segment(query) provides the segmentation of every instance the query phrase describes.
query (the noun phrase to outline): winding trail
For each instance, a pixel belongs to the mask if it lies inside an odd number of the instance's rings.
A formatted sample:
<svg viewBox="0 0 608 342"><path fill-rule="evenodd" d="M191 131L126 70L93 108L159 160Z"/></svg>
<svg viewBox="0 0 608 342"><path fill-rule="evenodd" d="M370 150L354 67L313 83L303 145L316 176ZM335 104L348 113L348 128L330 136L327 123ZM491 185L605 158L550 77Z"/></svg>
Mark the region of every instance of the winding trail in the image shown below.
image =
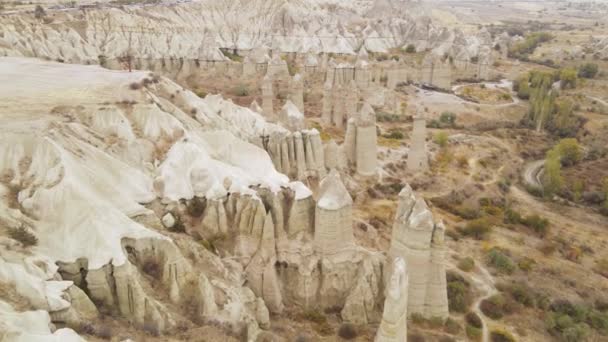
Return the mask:
<svg viewBox="0 0 608 342"><path fill-rule="evenodd" d="M608 102L607 102L604 100L597 97L592 96L588 95L586 95L586 97L597 102L602 104L604 106L608 107Z"/></svg>
<svg viewBox="0 0 608 342"><path fill-rule="evenodd" d="M480 272L480 275L474 274L470 278L485 295L482 296L475 301L473 305L473 311L481 318L482 324L482 342L489 342L489 330L487 322L489 319L483 313L480 306L482 301L489 298L498 293L496 288L494 279L487 269L481 265L476 265Z"/></svg>
<svg viewBox="0 0 608 342"><path fill-rule="evenodd" d="M480 307L482 301L489 298L498 293L498 291L495 286L495 281L493 277L489 272L482 264L476 263L476 269L479 271L475 273L468 273L461 270L456 267L450 269L472 282L475 287L483 294L472 304L472 311L476 313L481 318L482 326L482 342L489 342L489 333L488 322L490 319L483 314Z"/></svg>
<svg viewBox="0 0 608 342"><path fill-rule="evenodd" d="M537 161L530 162L526 164L522 172L522 177L525 184L529 186L536 187L542 189L542 185L541 178L544 171L544 160L535 160Z"/></svg>

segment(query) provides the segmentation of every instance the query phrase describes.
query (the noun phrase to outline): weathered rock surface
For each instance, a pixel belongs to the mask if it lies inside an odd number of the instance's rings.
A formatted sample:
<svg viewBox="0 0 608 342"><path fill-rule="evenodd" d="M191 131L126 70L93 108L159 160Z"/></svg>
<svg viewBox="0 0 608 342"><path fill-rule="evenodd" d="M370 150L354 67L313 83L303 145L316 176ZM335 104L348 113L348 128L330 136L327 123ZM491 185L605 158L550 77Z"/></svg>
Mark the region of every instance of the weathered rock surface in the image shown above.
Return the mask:
<svg viewBox="0 0 608 342"><path fill-rule="evenodd" d="M445 265L444 228L442 223L435 223L431 213L423 199L416 197L410 186L406 185L399 194L399 204L394 222L389 255L389 262L399 257L405 260L408 268L412 270L409 274L408 297L408 315L415 313L428 317L448 317L448 306L446 284Z"/></svg>

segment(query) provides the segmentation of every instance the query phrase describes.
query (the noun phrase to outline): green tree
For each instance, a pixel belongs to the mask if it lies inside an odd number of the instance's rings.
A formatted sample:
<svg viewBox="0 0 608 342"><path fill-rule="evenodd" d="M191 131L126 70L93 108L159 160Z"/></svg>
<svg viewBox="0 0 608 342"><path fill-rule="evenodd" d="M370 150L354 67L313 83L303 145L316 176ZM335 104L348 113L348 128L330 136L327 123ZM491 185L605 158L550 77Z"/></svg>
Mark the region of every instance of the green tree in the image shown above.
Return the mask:
<svg viewBox="0 0 608 342"><path fill-rule="evenodd" d="M558 100L555 105L555 111L548 123L546 127L548 131L560 137L571 137L576 135L580 127L581 122L581 118L574 114L575 106L570 100L565 99L563 100Z"/></svg>
<svg viewBox="0 0 608 342"><path fill-rule="evenodd" d="M561 169L560 152L557 148L553 148L547 153L545 161L544 170L543 184L544 190L546 195L551 195L556 193L560 191L563 185L563 179L561 173Z"/></svg>
<svg viewBox="0 0 608 342"><path fill-rule="evenodd" d="M577 164L582 158L582 150L578 142L575 138L568 138L560 140L557 146L557 150L558 150L561 157L561 161L562 165L569 166Z"/></svg>
<svg viewBox="0 0 608 342"><path fill-rule="evenodd" d="M597 74L599 69L597 64L593 63L587 63L580 66L578 72L578 76L584 78L594 78Z"/></svg>
<svg viewBox="0 0 608 342"><path fill-rule="evenodd" d="M445 132L439 132L435 134L434 139L435 143L436 143L442 148L446 147L448 142L448 134Z"/></svg>
<svg viewBox="0 0 608 342"><path fill-rule="evenodd" d="M551 72L537 71L532 71L530 74L530 108L528 113L527 120L533 124L538 132L545 127L555 109L555 100L558 94L551 88L554 81L554 76Z"/></svg>
<svg viewBox="0 0 608 342"><path fill-rule="evenodd" d="M441 113L439 121L443 124L450 125L448 126L452 126L454 125L456 120L456 116L454 113L445 111L447 112L445 112Z"/></svg>
<svg viewBox="0 0 608 342"><path fill-rule="evenodd" d="M518 79L514 85L517 85L515 90L517 93L517 95L520 99L527 100L530 98L530 90L529 81L527 76L523 76Z"/></svg>
<svg viewBox="0 0 608 342"><path fill-rule="evenodd" d="M561 84L561 88L564 89L568 89L568 88L572 89L576 88L577 78L577 72L575 69L571 68L565 68L560 71L559 76Z"/></svg>
<svg viewBox="0 0 608 342"><path fill-rule="evenodd" d="M405 50L406 53L415 53L416 51L416 49L414 45L412 44L408 44Z"/></svg>

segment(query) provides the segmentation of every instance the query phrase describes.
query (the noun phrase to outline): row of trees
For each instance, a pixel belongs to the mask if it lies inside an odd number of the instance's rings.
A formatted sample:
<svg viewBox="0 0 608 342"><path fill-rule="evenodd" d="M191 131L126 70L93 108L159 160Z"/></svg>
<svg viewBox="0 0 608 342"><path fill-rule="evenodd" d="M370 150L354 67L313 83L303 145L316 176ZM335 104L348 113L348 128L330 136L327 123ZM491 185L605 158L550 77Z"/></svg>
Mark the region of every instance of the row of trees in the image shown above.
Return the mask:
<svg viewBox="0 0 608 342"><path fill-rule="evenodd" d="M550 41L554 38L551 34L544 32L536 32L526 35L524 40L515 44L510 48L508 53L509 57L527 60L529 55L532 54L537 47L544 42Z"/></svg>
<svg viewBox="0 0 608 342"><path fill-rule="evenodd" d="M577 73L575 69L566 68L555 72L535 70L523 75L514 82L514 88L519 98L530 101L530 107L528 112L522 122L527 126L533 127L538 131L546 129L551 133L559 137L574 137L582 123L583 119L573 114L578 107L568 99L560 98L558 90L553 86L555 82L561 81L561 88L572 88L576 86L577 82Z"/></svg>
<svg viewBox="0 0 608 342"><path fill-rule="evenodd" d="M566 138L568 139L563 139L555 146L547 152L545 160L543 180L543 188L546 195L552 195L561 191L564 185L564 180L561 171L562 166L571 166L576 164L581 161L583 156L581 147L576 139L572 138Z"/></svg>

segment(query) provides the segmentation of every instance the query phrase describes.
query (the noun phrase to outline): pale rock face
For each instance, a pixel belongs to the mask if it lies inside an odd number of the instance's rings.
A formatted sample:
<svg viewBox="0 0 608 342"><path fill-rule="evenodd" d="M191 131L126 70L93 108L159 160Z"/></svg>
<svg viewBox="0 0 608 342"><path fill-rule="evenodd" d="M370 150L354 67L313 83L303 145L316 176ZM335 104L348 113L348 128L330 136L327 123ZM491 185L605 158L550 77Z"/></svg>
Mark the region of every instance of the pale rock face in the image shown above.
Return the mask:
<svg viewBox="0 0 608 342"><path fill-rule="evenodd" d="M50 314L53 322L66 324L70 326L78 326L79 324L83 324L87 322L93 321L98 318L99 312L93 303L89 298L79 287L72 285L67 290L65 293L71 304L69 308L52 312Z"/></svg>
<svg viewBox="0 0 608 342"><path fill-rule="evenodd" d="M198 315L228 323L245 322L248 326L248 339L254 340L259 332L256 309L256 297L244 284L242 268L229 268L215 255L204 252L205 276L185 258L172 240L138 222L154 214L141 204L164 198L173 206L161 210L182 216L188 211L178 201L204 198L201 218L189 233L209 236L228 233L241 236L243 260L251 259L261 245L260 258L271 260L277 251L286 251L286 221L302 231L312 232L311 191L300 183L293 183L275 170L267 152L245 141L265 131L286 132L279 126L268 124L256 113L212 96L202 99L162 77L140 90L127 89L129 84L139 82L150 74L135 71L131 73L110 71L94 66L82 66L13 58L0 58L0 84L7 84L6 77L16 80L0 93L2 103L8 99L29 101L28 96L39 97L35 118L30 110L17 110L9 115L1 114L0 169L10 171L8 182L18 187L19 210L6 206L7 187L0 183L0 221L23 225L37 235L39 241L31 256L11 258L20 262L5 262L7 249L0 245L0 281L18 284L17 290L40 310L35 314L37 322L48 326L31 330L48 340L80 341L69 328L50 333L49 320L75 323L93 320L98 310L108 311L138 327L162 332L174 326L176 318L168 301L176 305L193 305ZM12 337L22 336L31 314L13 315L11 309L2 307L0 325L7 323ZM281 308L281 285L272 279L271 272L262 267L259 273L269 274L261 292L275 308ZM151 262L154 276L167 292L166 300L149 294L148 277L142 276ZM251 186L260 187L281 198L270 202L274 232L267 216L267 209ZM297 201L304 201L296 216L290 214ZM100 106L91 103L120 103L124 100L138 103ZM309 160L323 160L322 155L311 154ZM50 88L55 96L42 97ZM98 112L107 113L104 118L94 117ZM320 145L310 141L311 151ZM57 119L67 114L74 120ZM144 145L146 149L136 149L132 145ZM62 79L66 73L78 76ZM168 216L160 222L170 225Z"/></svg>
<svg viewBox="0 0 608 342"><path fill-rule="evenodd" d="M375 338L375 342L402 342L407 340L408 295L408 287L409 281L407 267L405 261L400 256L393 260L391 267L391 274L388 282L385 287L385 296L384 311L382 316L382 320Z"/></svg>
<svg viewBox="0 0 608 342"><path fill-rule="evenodd" d="M424 171L428 169L428 158L426 148L426 123L423 117L418 116L414 118L413 129L410 148L408 155L407 166L409 171Z"/></svg>
<svg viewBox="0 0 608 342"><path fill-rule="evenodd" d="M175 218L171 213L168 213L163 216L161 221L162 221L164 227L169 229L173 227L175 224L176 223Z"/></svg>
<svg viewBox="0 0 608 342"><path fill-rule="evenodd" d="M345 123L348 119L347 113L345 111L344 93L345 93L344 87L340 86L338 87L334 87L332 94L332 103L333 101L331 121L336 128L340 129L344 128Z"/></svg>
<svg viewBox="0 0 608 342"><path fill-rule="evenodd" d="M2 195L0 205L0 219L26 224L38 234L40 242L35 251L49 261L46 272L28 263L18 267L4 261L4 249L0 249L0 280L19 280L28 286L17 286L52 316L19 313L19 324L13 324L15 314L0 301L0 327L8 323L11 333L21 334L18 325L35 321L36 331L51 340L80 341L71 330L49 331L50 317L63 322L93 320L99 308L110 311L138 327L163 332L176 326L175 306L192 305L197 317L247 325L247 340L254 340L269 323L269 312L281 313L287 305L322 308L340 307L343 320L359 324L379 322L377 304L381 301L386 256L356 246L352 228L352 199L335 168L320 183L315 202L311 192L302 182L292 182L276 169L296 179L323 178L326 172L326 155L336 154L339 168L344 151L330 142L325 152L317 130L303 130L291 133L279 126L266 123L257 113L211 95L201 99L164 78L145 90L127 92L130 98L137 99L137 105L110 109L107 119L95 118L94 133L119 137L119 143L109 146L89 132L89 118L75 115L75 122L64 123L55 119L51 130L47 121L40 123L40 137L1 132L0 145L0 169L11 169L15 176L10 181L23 187L17 196L19 204L40 220L32 220L18 210L7 208ZM417 291L408 298L426 314L441 315L447 306L442 225L433 225L429 210L408 190L402 191L391 248L390 258L404 257L411 269L420 270L409 285ZM113 72L96 68L27 61L23 64L39 72L23 72L28 77L47 76L45 80L59 78L47 70L55 69L84 77L69 78L69 84L51 84L59 90L51 107L75 101L73 90L86 86L97 91L95 101L119 102L126 90L115 85L135 82L146 74ZM189 222L188 233L205 239L222 236L231 257L223 259L199 247L188 250L199 263L193 263L181 253L189 239L175 241L133 220L153 213L140 204L155 201L170 203L159 212L172 212L173 221ZM353 160L367 160L357 152L358 127L375 127L374 113L366 109L353 120ZM156 265L150 274L168 293L163 300L149 292L148 264ZM23 85L17 80L0 97L0 102L22 92ZM128 147L141 139L153 147L150 153ZM0 63L0 75L11 77L10 68ZM250 143L266 133L271 135L256 146ZM197 218L186 207L197 203ZM165 215L160 222L169 227L171 219ZM32 160L23 172L22 160ZM410 251L424 250L423 258ZM30 123L31 117L24 113L23 122ZM66 243L80 248L65 249ZM8 191L0 184L0 195ZM83 104L93 99L83 96ZM44 63L43 69L31 64Z"/></svg>
<svg viewBox="0 0 608 342"><path fill-rule="evenodd" d="M343 184L337 171L334 168L320 184L317 206L315 212L315 234L314 238L315 246L315 250L322 254L332 254L350 246L354 243L354 238L352 228L352 198Z"/></svg>
<svg viewBox="0 0 608 342"><path fill-rule="evenodd" d="M422 63L420 70L420 82L438 87L444 89L450 89L452 81L452 67L448 60L442 60L442 57L433 54L429 54Z"/></svg>
<svg viewBox="0 0 608 342"><path fill-rule="evenodd" d="M262 81L262 109L263 113L266 118L270 119L274 118L274 114L273 103L274 100L272 80L268 74Z"/></svg>
<svg viewBox="0 0 608 342"><path fill-rule="evenodd" d="M268 138L267 151L271 158L276 169L284 174L288 175L290 179L303 180L311 176L321 178L326 174L324 151L319 132L315 129L310 130L303 130L288 134L280 133L272 135Z"/></svg>
<svg viewBox="0 0 608 342"><path fill-rule="evenodd" d="M288 129L292 131L296 131L304 129L305 124L304 121L304 114L300 110L294 103L289 100L287 100L281 111L280 117L281 121Z"/></svg>
<svg viewBox="0 0 608 342"><path fill-rule="evenodd" d="M325 149L325 164L326 168L330 170L339 168L338 161L338 154L339 152L337 143L332 139L326 144Z"/></svg>
<svg viewBox="0 0 608 342"><path fill-rule="evenodd" d="M356 118L351 118L348 122L343 146L348 164L355 169L359 175L366 176L371 176L375 174L377 165L377 144L376 119L374 110L369 103L365 103Z"/></svg>
<svg viewBox="0 0 608 342"><path fill-rule="evenodd" d="M267 72L271 77L281 79L287 79L289 76L289 72L287 64L280 56L279 53L274 53L271 59L268 63L268 67Z"/></svg>
<svg viewBox="0 0 608 342"><path fill-rule="evenodd" d="M445 252L443 244L443 224L435 224L431 213L423 199L416 197L410 186L406 185L399 194L399 204L395 218L389 254L390 260L403 257L411 271L409 278L409 284L408 315L418 313L426 317L447 317L448 310L444 260Z"/></svg>
<svg viewBox="0 0 608 342"><path fill-rule="evenodd" d="M377 144L376 117L373 109L367 102L362 108L356 121L356 136L355 159L357 173L361 175L368 176L375 174L377 163Z"/></svg>
<svg viewBox="0 0 608 342"><path fill-rule="evenodd" d="M290 89L290 98L293 103L301 113L304 113L304 85L302 76L300 74L296 74L291 80Z"/></svg>
<svg viewBox="0 0 608 342"><path fill-rule="evenodd" d="M322 107L322 111L321 118L324 125L330 125L332 122L332 112L333 108L332 93L332 85L329 81L324 84L323 90Z"/></svg>
<svg viewBox="0 0 608 342"><path fill-rule="evenodd" d="M258 298L256 304L256 318L259 323L261 328L264 329L269 329L270 327L270 323L269 312L263 299L262 298Z"/></svg>
<svg viewBox="0 0 608 342"><path fill-rule="evenodd" d="M249 108L253 111L260 114L263 114L263 111L262 106L261 108L255 99L251 104Z"/></svg>
<svg viewBox="0 0 608 342"><path fill-rule="evenodd" d="M358 85L353 82L352 81L344 94L344 107L346 115L349 118L353 117L357 115L359 99Z"/></svg>
<svg viewBox="0 0 608 342"><path fill-rule="evenodd" d="M344 151L348 165L352 167L356 167L356 139L357 131L356 122L354 118L348 121L343 146Z"/></svg>
<svg viewBox="0 0 608 342"><path fill-rule="evenodd" d="M348 296L341 312L341 316L344 321L359 325L369 324L377 321L374 308L378 300L379 295L381 292L380 286L381 280L374 271L374 267L372 261L365 261L362 266L362 272L359 274L354 287Z"/></svg>

